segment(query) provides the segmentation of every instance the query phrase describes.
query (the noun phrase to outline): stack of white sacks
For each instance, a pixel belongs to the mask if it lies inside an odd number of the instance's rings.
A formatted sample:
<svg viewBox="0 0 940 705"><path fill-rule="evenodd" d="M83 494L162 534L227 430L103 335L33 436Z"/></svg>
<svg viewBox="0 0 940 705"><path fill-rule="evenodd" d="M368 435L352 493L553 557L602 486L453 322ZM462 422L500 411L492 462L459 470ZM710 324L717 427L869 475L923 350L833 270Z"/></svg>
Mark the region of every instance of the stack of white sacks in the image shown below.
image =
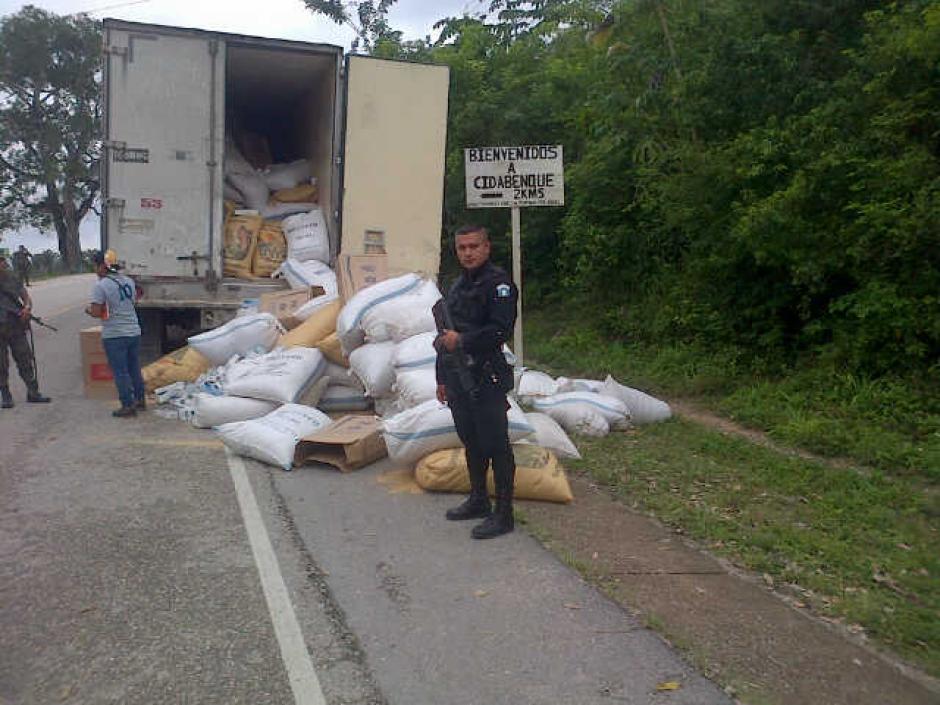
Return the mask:
<svg viewBox="0 0 940 705"><path fill-rule="evenodd" d="M323 287L326 295L334 299L338 296L336 276L327 263L331 261L329 239L325 219L319 205L314 201L280 202L269 200L272 194L303 185L316 183L309 160L301 159L289 163L272 165L263 170L257 170L246 160L231 140L227 138L224 174L225 198L259 214L266 220L279 220L287 243L287 258L271 277L286 278L291 288Z"/></svg>
<svg viewBox="0 0 940 705"><path fill-rule="evenodd" d="M382 428L389 454L396 462L413 463L435 451L461 446L449 408L436 400L435 329L431 308L441 295L434 283L408 273L373 285L358 292L339 310L335 333L350 368L329 360L316 347L278 347L283 330L271 314L259 313L239 317L219 328L189 339L190 345L217 366L192 385L176 384L158 391L158 398L179 396L195 426L215 429L231 450L289 470L297 441L331 422L325 414L365 410L373 406L383 419ZM666 403L618 383L610 376L604 381L557 378L529 369L523 371L511 396L508 417L511 442L533 443L564 457L581 457L568 434L599 436L637 424L664 420L672 414ZM322 311L336 296L327 294L306 305L310 316ZM533 410L525 414L519 403Z"/></svg>

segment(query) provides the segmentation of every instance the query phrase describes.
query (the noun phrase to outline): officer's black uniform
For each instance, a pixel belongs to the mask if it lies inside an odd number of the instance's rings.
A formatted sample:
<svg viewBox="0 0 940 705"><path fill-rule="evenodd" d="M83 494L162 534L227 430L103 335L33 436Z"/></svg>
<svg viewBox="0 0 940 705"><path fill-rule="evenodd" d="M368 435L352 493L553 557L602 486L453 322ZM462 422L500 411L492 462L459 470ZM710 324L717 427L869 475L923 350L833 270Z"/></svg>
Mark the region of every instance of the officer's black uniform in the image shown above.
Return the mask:
<svg viewBox="0 0 940 705"><path fill-rule="evenodd" d="M474 538L490 538L513 530L512 501L515 466L508 435L506 393L513 387L513 373L502 352L502 347L513 329L516 316L517 291L504 270L487 261L474 271L465 270L448 292L446 302L454 328L460 335L459 347L450 356L437 344L437 382L446 386L447 399L460 438L465 447L471 487L470 497L461 505L447 512L447 519L455 520L485 517L485 521L473 529ZM491 461L493 468L497 510L491 516L485 476ZM456 355L462 356L471 374L462 381L453 362ZM471 389L465 389L467 380L471 382Z"/></svg>

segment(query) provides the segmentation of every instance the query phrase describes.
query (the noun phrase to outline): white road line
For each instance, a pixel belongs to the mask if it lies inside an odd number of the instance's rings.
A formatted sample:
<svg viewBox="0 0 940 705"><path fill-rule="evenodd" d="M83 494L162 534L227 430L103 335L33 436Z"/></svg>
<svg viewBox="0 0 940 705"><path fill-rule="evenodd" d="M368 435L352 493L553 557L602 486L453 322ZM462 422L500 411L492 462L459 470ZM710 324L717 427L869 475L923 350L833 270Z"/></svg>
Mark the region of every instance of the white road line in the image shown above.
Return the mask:
<svg viewBox="0 0 940 705"><path fill-rule="evenodd" d="M225 450L231 475L262 585L263 590L291 687L296 705L325 705L326 701L323 694L291 602L242 460L227 448Z"/></svg>

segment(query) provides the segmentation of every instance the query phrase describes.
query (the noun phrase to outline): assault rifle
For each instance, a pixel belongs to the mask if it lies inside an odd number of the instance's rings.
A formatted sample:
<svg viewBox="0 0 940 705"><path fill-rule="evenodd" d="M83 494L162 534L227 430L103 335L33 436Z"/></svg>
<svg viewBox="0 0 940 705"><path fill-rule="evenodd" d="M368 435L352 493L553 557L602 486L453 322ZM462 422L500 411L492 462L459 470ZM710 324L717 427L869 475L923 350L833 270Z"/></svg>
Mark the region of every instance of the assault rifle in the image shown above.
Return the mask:
<svg viewBox="0 0 940 705"><path fill-rule="evenodd" d="M438 351L444 356L444 364L456 372L461 389L474 400L478 394L478 387L469 368L473 359L459 351L449 352L442 348ZM441 298L432 306L432 313L439 336L446 330L455 330L445 299Z"/></svg>
<svg viewBox="0 0 940 705"><path fill-rule="evenodd" d="M8 298L0 298L0 310L14 315L19 317L24 307L18 302L14 303ZM46 323L38 317L31 314L23 322L31 322L56 332L58 329Z"/></svg>

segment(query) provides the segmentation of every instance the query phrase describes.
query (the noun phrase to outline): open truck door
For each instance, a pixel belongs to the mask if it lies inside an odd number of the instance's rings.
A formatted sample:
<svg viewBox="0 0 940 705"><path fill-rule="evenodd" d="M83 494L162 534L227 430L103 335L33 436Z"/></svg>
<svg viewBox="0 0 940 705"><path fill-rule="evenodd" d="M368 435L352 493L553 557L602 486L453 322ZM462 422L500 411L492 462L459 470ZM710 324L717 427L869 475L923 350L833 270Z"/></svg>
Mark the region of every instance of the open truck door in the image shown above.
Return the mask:
<svg viewBox="0 0 940 705"><path fill-rule="evenodd" d="M387 252L390 273L418 272L433 278L438 274L440 259L449 79L449 68L445 66L379 59L351 54L346 60L346 93L344 143L341 251L347 254Z"/></svg>
<svg viewBox="0 0 940 705"><path fill-rule="evenodd" d="M115 249L133 276L203 278L211 288L221 271L221 248L218 238L222 216L221 198L224 121L224 43L207 34L175 32L168 28L148 32L114 23L105 23L104 123L102 246Z"/></svg>

